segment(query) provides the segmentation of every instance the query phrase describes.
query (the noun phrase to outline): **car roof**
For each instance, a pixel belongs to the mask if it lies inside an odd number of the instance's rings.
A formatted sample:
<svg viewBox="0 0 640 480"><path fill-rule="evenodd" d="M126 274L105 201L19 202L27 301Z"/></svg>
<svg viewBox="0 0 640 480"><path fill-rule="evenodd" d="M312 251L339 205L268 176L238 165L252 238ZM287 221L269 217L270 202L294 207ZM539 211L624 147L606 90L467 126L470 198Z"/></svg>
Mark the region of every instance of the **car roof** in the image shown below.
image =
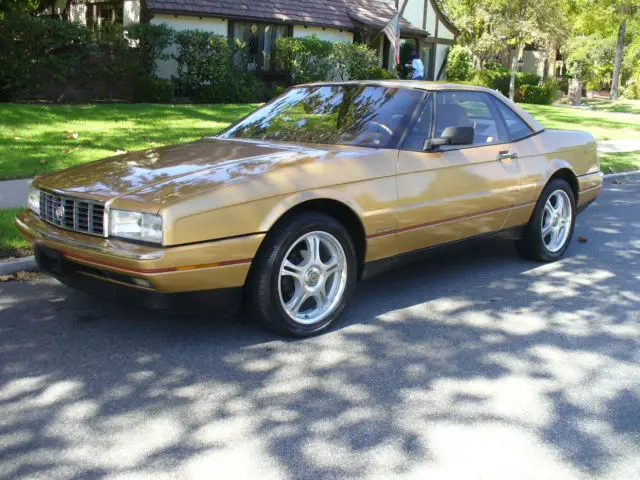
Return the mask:
<svg viewBox="0 0 640 480"><path fill-rule="evenodd" d="M501 92L484 87L475 85L428 81L418 80L393 80L360 80L329 82L318 82L296 85L296 87L305 86L324 86L347 85L380 86L395 88L404 88L419 89L427 91L441 91L450 90L483 92L492 95L507 105L531 127L534 132L540 132L545 128L533 117L529 113L507 98Z"/></svg>

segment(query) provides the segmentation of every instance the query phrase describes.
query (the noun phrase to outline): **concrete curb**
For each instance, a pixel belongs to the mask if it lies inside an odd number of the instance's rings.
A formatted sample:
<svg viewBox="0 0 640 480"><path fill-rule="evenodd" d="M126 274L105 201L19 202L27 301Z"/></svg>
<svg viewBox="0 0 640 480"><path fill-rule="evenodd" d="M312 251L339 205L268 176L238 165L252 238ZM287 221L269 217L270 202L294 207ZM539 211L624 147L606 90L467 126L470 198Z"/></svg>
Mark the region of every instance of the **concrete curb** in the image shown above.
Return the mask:
<svg viewBox="0 0 640 480"><path fill-rule="evenodd" d="M635 170L631 171L624 172L605 174L604 177L607 178L614 178L623 176L640 174L640 170Z"/></svg>
<svg viewBox="0 0 640 480"><path fill-rule="evenodd" d="M30 271L36 269L36 264L34 255L28 257L20 258L6 262L0 262L0 275L12 275L20 271Z"/></svg>

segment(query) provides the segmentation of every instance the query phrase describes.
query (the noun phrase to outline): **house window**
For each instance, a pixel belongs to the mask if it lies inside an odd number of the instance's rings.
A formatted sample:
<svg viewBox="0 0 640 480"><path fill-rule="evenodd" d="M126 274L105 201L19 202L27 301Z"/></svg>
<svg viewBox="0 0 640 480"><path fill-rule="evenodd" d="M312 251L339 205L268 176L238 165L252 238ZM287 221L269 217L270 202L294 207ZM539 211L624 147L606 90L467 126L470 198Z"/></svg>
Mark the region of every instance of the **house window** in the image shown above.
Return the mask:
<svg viewBox="0 0 640 480"><path fill-rule="evenodd" d="M248 69L252 71L270 71L275 69L275 47L277 39L290 36L290 30L287 25L277 24L267 24L252 22L232 22L231 28L233 41L240 40L244 45L244 52L246 56L246 61Z"/></svg>
<svg viewBox="0 0 640 480"><path fill-rule="evenodd" d="M123 20L123 2L111 1L99 2L87 3L86 12L86 23L88 27L92 27L99 28L106 25L117 24L122 24Z"/></svg>

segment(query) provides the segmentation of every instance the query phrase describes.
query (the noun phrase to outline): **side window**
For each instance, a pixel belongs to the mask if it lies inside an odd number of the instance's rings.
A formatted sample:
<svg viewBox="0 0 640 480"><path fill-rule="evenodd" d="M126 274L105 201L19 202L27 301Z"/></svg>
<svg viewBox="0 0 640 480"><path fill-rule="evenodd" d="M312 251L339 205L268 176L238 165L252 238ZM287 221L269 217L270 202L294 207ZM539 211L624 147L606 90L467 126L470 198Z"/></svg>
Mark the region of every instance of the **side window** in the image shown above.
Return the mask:
<svg viewBox="0 0 640 480"><path fill-rule="evenodd" d="M507 140L502 126L487 94L480 92L464 91L446 91L437 93L435 137L440 137L446 127L470 126L474 128L474 138L473 145L483 145L503 142Z"/></svg>
<svg viewBox="0 0 640 480"><path fill-rule="evenodd" d="M501 101L496 99L495 103L506 125L508 135L510 140L516 140L531 134L533 131L518 115Z"/></svg>
<svg viewBox="0 0 640 480"><path fill-rule="evenodd" d="M422 151L424 146L424 142L430 138L431 134L434 101L433 100L433 95L430 95L421 110L416 121L411 130L408 134L402 146L404 150Z"/></svg>

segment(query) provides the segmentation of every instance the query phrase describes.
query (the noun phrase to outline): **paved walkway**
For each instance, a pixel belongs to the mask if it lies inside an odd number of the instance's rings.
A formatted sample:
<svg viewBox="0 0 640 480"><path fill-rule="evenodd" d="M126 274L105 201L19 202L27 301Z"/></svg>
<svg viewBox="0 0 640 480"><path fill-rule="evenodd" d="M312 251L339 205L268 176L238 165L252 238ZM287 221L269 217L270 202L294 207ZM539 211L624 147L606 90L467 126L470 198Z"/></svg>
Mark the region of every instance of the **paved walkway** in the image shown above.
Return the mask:
<svg viewBox="0 0 640 480"><path fill-rule="evenodd" d="M3 209L19 207L26 205L29 186L32 180L30 179L23 179L19 180L0 181L0 209Z"/></svg>
<svg viewBox="0 0 640 480"><path fill-rule="evenodd" d="M640 151L640 139L632 139L628 140L623 140L601 141L598 142L598 151L601 153L616 153L636 151Z"/></svg>
<svg viewBox="0 0 640 480"><path fill-rule="evenodd" d="M26 205L28 189L32 179L23 179L18 180L0 181L0 209L14 208ZM624 140L602 141L598 141L598 151L601 153L617 153L635 151L640 151L640 139L635 139L631 140Z"/></svg>

